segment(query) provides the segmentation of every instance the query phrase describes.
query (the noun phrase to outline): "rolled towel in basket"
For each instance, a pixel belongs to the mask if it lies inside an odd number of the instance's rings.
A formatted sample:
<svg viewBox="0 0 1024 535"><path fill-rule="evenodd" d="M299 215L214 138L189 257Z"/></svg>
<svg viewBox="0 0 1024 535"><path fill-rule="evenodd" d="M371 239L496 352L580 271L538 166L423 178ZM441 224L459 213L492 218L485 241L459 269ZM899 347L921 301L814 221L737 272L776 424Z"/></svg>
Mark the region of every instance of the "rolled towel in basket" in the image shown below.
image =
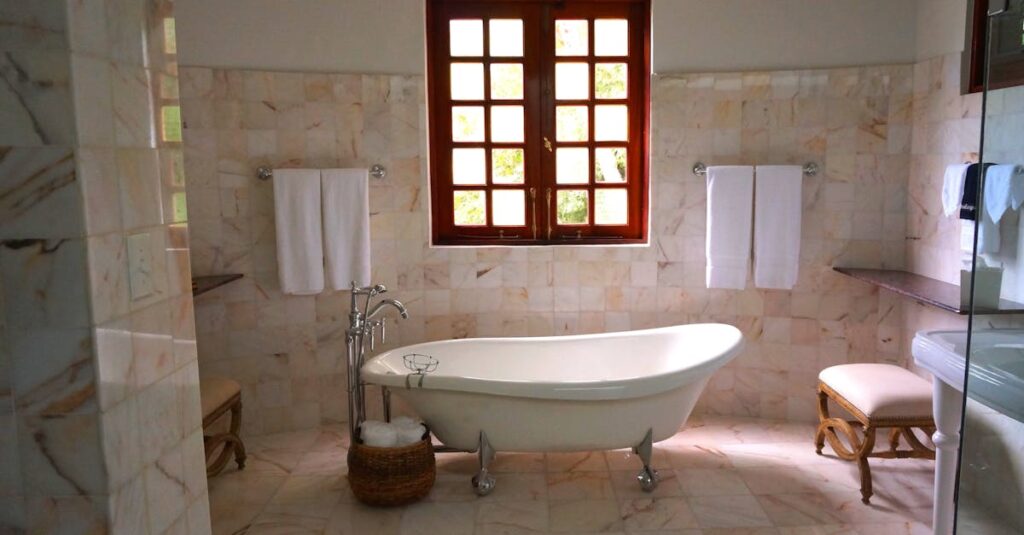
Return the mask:
<svg viewBox="0 0 1024 535"><path fill-rule="evenodd" d="M391 425L395 428L398 434L398 446L405 446L417 443L422 440L426 429L422 422L409 417L402 416L395 418L391 421Z"/></svg>
<svg viewBox="0 0 1024 535"><path fill-rule="evenodd" d="M365 421L360 426L362 442L368 446L389 448L398 446L398 432L394 426L378 421Z"/></svg>

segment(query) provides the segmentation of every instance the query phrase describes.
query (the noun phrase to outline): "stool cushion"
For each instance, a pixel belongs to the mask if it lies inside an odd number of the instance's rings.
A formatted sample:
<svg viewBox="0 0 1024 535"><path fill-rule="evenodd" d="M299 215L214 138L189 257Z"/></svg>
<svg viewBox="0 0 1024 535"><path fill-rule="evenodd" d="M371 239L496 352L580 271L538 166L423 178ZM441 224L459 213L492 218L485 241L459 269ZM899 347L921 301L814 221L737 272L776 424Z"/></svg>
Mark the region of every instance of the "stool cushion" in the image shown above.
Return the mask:
<svg viewBox="0 0 1024 535"><path fill-rule="evenodd" d="M894 365L865 363L832 366L820 372L818 379L870 418L932 418L932 390L929 382L906 369Z"/></svg>
<svg viewBox="0 0 1024 535"><path fill-rule="evenodd" d="M200 380L200 389L202 416L205 418L229 401L234 396L240 392L240 384L233 380L224 378L206 378Z"/></svg>

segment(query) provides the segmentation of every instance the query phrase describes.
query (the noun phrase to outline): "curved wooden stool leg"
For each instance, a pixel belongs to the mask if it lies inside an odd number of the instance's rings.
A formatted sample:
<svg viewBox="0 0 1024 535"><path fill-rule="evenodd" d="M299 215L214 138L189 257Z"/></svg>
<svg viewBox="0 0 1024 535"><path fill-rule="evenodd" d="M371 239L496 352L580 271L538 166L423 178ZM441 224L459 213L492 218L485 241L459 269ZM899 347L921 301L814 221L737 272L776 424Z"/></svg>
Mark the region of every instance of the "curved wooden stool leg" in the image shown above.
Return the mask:
<svg viewBox="0 0 1024 535"><path fill-rule="evenodd" d="M822 425L824 422L830 419L828 404L828 397L826 393L819 389L818 392L818 404L819 426L816 432L815 441L816 453L821 456L825 440L824 429Z"/></svg>
<svg viewBox="0 0 1024 535"><path fill-rule="evenodd" d="M870 466L868 462L868 456L873 452L876 435L876 428L869 426L864 429L864 440L857 454L857 458L861 479L861 486L862 502L868 504L871 496L873 495L873 487Z"/></svg>
<svg viewBox="0 0 1024 535"><path fill-rule="evenodd" d="M244 445L239 436L241 421L241 415L242 405L240 399L231 409L231 417L230 430L231 434L234 438L234 447L235 461L239 470L245 469L246 453Z"/></svg>
<svg viewBox="0 0 1024 535"><path fill-rule="evenodd" d="M207 465L207 476L210 477L214 476L221 472L229 461L233 453L237 453L237 448L241 445L241 441L238 436L229 432L213 436L205 437L205 452L208 459L218 448L222 448L216 458Z"/></svg>

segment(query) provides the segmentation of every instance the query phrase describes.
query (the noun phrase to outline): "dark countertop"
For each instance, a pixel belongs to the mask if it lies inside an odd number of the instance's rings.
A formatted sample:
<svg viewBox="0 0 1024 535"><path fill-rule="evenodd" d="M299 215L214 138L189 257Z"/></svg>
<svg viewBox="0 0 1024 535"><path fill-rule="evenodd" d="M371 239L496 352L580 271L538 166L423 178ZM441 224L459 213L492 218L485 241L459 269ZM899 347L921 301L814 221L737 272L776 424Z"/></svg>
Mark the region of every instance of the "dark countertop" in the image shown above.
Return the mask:
<svg viewBox="0 0 1024 535"><path fill-rule="evenodd" d="M194 297L202 294L229 283L242 278L243 274L224 274L222 275L196 276L192 278L192 293Z"/></svg>
<svg viewBox="0 0 1024 535"><path fill-rule="evenodd" d="M833 267L835 271L894 292L932 306L961 315L966 315L970 312L967 307L960 307L960 287L956 285L904 271L894 270ZM987 315L1024 313L1024 304L1002 299L998 309L975 309L976 314Z"/></svg>

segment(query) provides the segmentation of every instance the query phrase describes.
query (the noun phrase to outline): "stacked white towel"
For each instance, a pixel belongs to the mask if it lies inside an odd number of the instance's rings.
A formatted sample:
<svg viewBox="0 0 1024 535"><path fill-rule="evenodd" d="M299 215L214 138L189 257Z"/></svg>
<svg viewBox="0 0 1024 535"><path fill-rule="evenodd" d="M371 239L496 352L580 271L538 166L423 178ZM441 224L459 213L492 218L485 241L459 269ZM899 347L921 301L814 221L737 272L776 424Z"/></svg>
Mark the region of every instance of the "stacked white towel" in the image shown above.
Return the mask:
<svg viewBox="0 0 1024 535"><path fill-rule="evenodd" d="M399 417L389 423L375 420L368 420L360 424L360 435L365 445L376 447L401 447L414 444L422 440L426 430L422 422L406 417Z"/></svg>

